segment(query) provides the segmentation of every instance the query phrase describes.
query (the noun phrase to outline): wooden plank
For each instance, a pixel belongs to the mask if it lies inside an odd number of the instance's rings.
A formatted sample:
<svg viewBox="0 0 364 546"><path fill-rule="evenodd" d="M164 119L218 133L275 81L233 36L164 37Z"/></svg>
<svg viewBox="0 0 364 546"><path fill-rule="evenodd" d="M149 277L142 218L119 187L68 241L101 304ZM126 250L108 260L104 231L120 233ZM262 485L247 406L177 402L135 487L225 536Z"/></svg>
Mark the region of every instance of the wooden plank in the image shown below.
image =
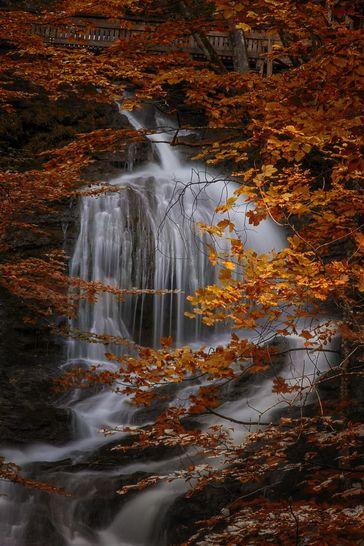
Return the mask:
<svg viewBox="0 0 364 546"><path fill-rule="evenodd" d="M32 32L42 36L52 44L73 47L90 47L105 48L119 38L127 40L146 31L146 27L157 30L158 25L154 24L133 23L132 27L128 28L109 23L107 20L93 18L81 19L75 19L75 26L60 28L39 24L33 25ZM249 58L257 60L261 59L266 66L267 76L272 74L272 62L264 59L266 53L271 52L274 43L279 43L279 39L256 32L245 33L247 52ZM207 35L209 40L220 58L233 60L233 46L229 33L212 32ZM176 49L202 57L205 55L192 35L186 35L176 40L173 44ZM163 51L166 49L157 46L154 51Z"/></svg>

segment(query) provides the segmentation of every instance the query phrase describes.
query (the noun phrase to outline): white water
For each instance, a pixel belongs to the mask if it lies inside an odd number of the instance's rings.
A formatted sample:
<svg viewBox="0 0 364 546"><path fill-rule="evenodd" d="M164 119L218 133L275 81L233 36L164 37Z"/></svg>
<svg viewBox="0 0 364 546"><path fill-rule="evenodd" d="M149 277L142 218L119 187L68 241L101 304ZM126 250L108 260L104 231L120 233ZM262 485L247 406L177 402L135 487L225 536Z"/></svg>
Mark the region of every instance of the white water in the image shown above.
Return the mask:
<svg viewBox="0 0 364 546"><path fill-rule="evenodd" d="M203 286L217 281L217 269L210 265L205 244L214 242L196 230L196 222L215 223L221 219L215 212L216 206L227 199L235 189L234 184L216 178L214 174L196 170L196 165L183 160L169 144L156 142L168 140L168 134L157 134L150 137L157 156L156 160L122 175L112 181L121 191L97 197L86 196L82 198L80 208L80 230L70 267L71 275L124 288L132 287L177 290L178 293L162 296L128 296L123 303L109 293L101 295L95 304L81 301L78 318L71 326L87 332L130 338L139 343L158 345L161 336L172 335L178 344L220 343L228 336L224 330L207 331L199 322L185 318L184 313L188 308L185 296ZM62 546L123 546L161 544L163 533L156 534L164 513L185 486L179 483L165 485L140 493L130 501L101 529L94 531L80 519L80 509L92 494L99 480L139 470L154 472L155 464L133 463L126 468L102 473L53 473L60 483L74 492L74 498L67 500L58 497L42 498L37 494L19 492L16 486L7 486L6 497L0 497L0 546L45 546L46 530L41 530L39 542L27 542L27 528L30 520L45 503L52 523ZM62 447L39 444L20 450L3 451L7 458L22 464L39 461L58 461L68 457L76 462L84 452L94 450L107 442L99 432L100 427L131 423L137 414L126 398L106 390L82 399L77 392L68 404L73 410L75 428L74 441ZM260 252L284 246L284 237L277 227L265 221L256 230L246 226L245 208L237 208L230 215L242 242ZM267 380L246 399L227 403L222 408L223 413L245 420L256 420L258 414L280 402L278 395L272 395L272 382ZM120 347L76 341L69 341L68 363L105 363L105 351L120 352ZM302 372L302 358L293 364L288 361L283 375L287 378ZM185 461L172 459L159 464L159 468L183 466ZM128 113L129 122L137 128L143 126L137 116ZM219 241L219 250L228 249L227 240ZM188 395L197 387L187 387L184 396ZM312 374L316 364L311 363Z"/></svg>

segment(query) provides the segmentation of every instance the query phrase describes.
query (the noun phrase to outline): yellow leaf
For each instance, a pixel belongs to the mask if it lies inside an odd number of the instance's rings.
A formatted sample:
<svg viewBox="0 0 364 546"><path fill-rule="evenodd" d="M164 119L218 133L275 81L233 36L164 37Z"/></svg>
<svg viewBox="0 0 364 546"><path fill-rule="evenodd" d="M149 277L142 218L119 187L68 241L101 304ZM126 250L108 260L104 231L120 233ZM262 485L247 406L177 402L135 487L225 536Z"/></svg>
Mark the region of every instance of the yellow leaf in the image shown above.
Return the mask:
<svg viewBox="0 0 364 546"><path fill-rule="evenodd" d="M215 208L217 213L227 212L232 208L235 203L237 199L237 197L229 197L224 205L221 205Z"/></svg>
<svg viewBox="0 0 364 546"><path fill-rule="evenodd" d="M229 231L231 232L233 231L235 226L234 225L232 222L227 219L223 219L225 220L221 220L216 226L222 230L227 229L225 228L229 227Z"/></svg>
<svg viewBox="0 0 364 546"><path fill-rule="evenodd" d="M270 165L264 165L262 169L264 176L270 176L276 172L277 172L277 170L273 165L269 164Z"/></svg>
<svg viewBox="0 0 364 546"><path fill-rule="evenodd" d="M213 248L210 247L209 258L210 262L213 266L216 265L216 253Z"/></svg>
<svg viewBox="0 0 364 546"><path fill-rule="evenodd" d="M251 27L248 24L244 23L240 23L236 25L236 28L241 30L245 32L247 32L251 31Z"/></svg>
<svg viewBox="0 0 364 546"><path fill-rule="evenodd" d="M235 270L235 264L233 262L229 261L224 261L223 264L228 270Z"/></svg>

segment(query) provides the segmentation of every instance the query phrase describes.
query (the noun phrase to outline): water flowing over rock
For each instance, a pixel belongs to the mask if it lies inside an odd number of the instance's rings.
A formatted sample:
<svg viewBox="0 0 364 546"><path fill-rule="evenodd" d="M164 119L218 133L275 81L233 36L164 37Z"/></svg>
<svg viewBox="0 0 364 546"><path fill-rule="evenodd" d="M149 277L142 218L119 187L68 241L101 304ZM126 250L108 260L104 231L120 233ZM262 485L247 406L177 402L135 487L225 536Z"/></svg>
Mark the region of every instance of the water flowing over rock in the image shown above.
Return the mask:
<svg viewBox="0 0 364 546"><path fill-rule="evenodd" d="M235 186L204 167L187 162L168 144L169 134L163 127L170 122L153 115L154 133L150 138L153 159L135 166L131 154L125 171L110 182L120 190L96 197L84 195L80 203L80 227L70 266L71 275L123 288L169 289L175 292L167 295L129 295L123 303L108 293L101 295L95 304L81 301L78 316L71 325L87 332L125 337L140 343L158 346L160 337L172 335L177 344L222 344L229 336L228 327L209 330L199 322L187 319L183 314L189 309L186 297L198 288L217 282L218 269L211 266L205 244L213 244L208 235L202 235L196 226L197 222L212 223L220 220L214 209L234 192ZM122 424L145 423L152 419L153 412L141 412L131 406L126 398L107 390L86 395L75 392L64 405L72 415L73 438L52 446L44 438L20 448L8 448L2 452L10 460L14 460L39 479L60 485L72 493L70 498L23 490L19 486L3 485L0 498L0 524L1 546L131 546L159 546L170 543L163 522L177 498L185 492L186 484L177 482L120 497L115 494L116 489L125 483L136 483L141 476L175 469L184 465L184 458L178 452L150 453L148 460L142 453L133 453L127 462L124 456L110 455L109 448L115 437L108 440L98 431L102 427ZM246 208L239 207L230 214L239 236L245 244L259 252L282 248L285 238L277 227L265 221L256 229L246 229L245 218ZM267 376L260 385L227 395L225 408L230 414L246 420L256 417L256 408L270 407L272 400L271 378ZM105 351L119 352L119 348L73 340L68 342L68 363L113 365L105 362ZM125 113L130 123L137 129L144 127L143 113ZM178 391L179 398L187 397L197 386L190 386ZM228 240L221 239L218 250L228 249ZM293 364L291 360L282 375L288 377ZM120 439L127 441L125 435L120 434Z"/></svg>

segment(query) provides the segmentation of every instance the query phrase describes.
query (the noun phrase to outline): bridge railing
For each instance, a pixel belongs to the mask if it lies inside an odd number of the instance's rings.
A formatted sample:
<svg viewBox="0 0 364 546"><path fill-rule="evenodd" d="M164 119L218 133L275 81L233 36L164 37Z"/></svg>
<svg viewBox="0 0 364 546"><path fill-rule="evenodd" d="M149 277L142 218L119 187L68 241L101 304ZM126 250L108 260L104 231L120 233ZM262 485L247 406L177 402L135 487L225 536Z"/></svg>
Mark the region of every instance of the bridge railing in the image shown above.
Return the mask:
<svg viewBox="0 0 364 546"><path fill-rule="evenodd" d="M119 27L100 27L82 28L78 27L60 28L49 25L40 24L33 26L33 32L43 37L48 41L52 43L58 43L69 42L71 46L73 42L82 46L82 42L87 42L86 46L93 43L106 47L116 40L121 38L128 39L135 35L140 33L142 31L127 29L123 29Z"/></svg>
<svg viewBox="0 0 364 546"><path fill-rule="evenodd" d="M75 26L63 27L57 27L45 24L34 24L32 32L44 37L48 42L69 47L84 47L103 48L111 45L115 40L122 39L128 40L147 32L154 30L158 27L138 23L129 28L124 28L110 25L106 22L102 24L98 21L87 25L77 22ZM268 37L261 33L245 33L248 57L257 61L264 58L266 53L270 52L274 43L279 43L279 39ZM229 34L220 32L210 32L207 37L219 56L228 60L233 58L233 49ZM163 51L169 48L188 52L196 56L205 56L203 52L191 34L186 34L173 41L170 46L157 46L153 49ZM267 61L267 73L271 72L271 64Z"/></svg>

